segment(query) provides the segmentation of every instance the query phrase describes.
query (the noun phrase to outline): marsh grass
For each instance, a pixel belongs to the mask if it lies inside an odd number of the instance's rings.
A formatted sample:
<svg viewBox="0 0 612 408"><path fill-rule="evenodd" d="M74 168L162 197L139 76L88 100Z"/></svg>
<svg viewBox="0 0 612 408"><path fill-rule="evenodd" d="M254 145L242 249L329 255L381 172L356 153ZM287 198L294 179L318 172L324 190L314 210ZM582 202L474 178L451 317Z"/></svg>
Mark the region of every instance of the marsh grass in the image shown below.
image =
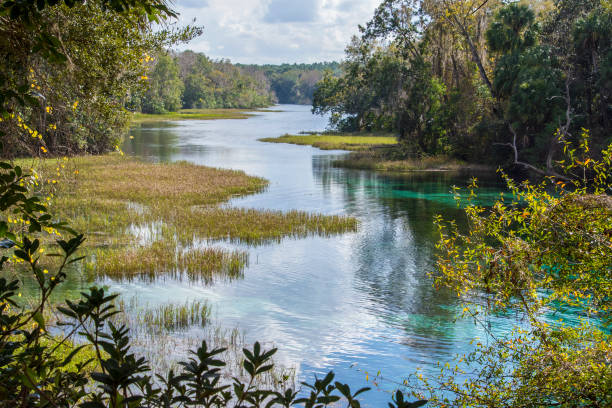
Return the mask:
<svg viewBox="0 0 612 408"><path fill-rule="evenodd" d="M311 235L330 236L342 232L355 230L358 222L352 218L341 216L327 216L299 211L291 211L287 212L249 209L228 207L210 207L208 208L196 208L189 212L176 212L172 221L178 228L178 238L181 243L185 244L197 239L206 238L245 243L254 245L274 242L278 242L284 237L303 238Z"/></svg>
<svg viewBox="0 0 612 408"><path fill-rule="evenodd" d="M242 278L242 272L248 261L247 253L240 251L232 251L216 248L181 248L174 241L159 240L145 246L133 246L126 248L98 249L95 254L95 261L89 266L99 271L103 271L105 276L120 279L130 280L134 278L154 280L161 275L177 278L186 278L192 281L212 282L214 277L219 275L229 279Z"/></svg>
<svg viewBox="0 0 612 408"><path fill-rule="evenodd" d="M177 112L171 112L164 114L152 114L134 113L130 121L133 123L181 120L208 120L231 119L245 119L254 115L251 112L257 111L257 109L251 109L247 110L243 109L183 109Z"/></svg>
<svg viewBox="0 0 612 408"><path fill-rule="evenodd" d="M368 170L395 172L430 171L452 171L465 170L469 169L483 171L494 170L488 166L468 163L442 155L436 156L426 156L419 158L410 158L399 160L390 158L389 152L384 149L375 149L367 151L359 152L353 152L344 158L336 160L332 163L335 167Z"/></svg>
<svg viewBox="0 0 612 408"><path fill-rule="evenodd" d="M114 154L103 156L85 156L63 160L49 159L33 163L24 161L23 166L35 166L42 182L41 188L49 200L51 211L61 219L68 221L73 228L86 234L87 270L92 276L106 276L117 279L132 279L138 277L153 279L161 275L212 282L215 277L239 278L248 262L247 252L211 247L194 246L194 242L221 240L255 245L279 240L285 237L303 237L314 234L326 236L356 230L356 219L340 216L326 216L293 211L287 213L234 208L220 205L231 198L262 191L267 187L267 180L248 176L242 171L215 169L182 162L169 164L146 162Z"/></svg>
<svg viewBox="0 0 612 408"><path fill-rule="evenodd" d="M212 316L212 308L208 302L195 300L179 304L166 304L150 306L137 297L133 297L118 301L117 307L122 312L113 317L114 324L125 324L132 329L131 336L134 349L147 358L154 372L163 373L171 369L178 369L177 362L189 358L189 351L198 347L204 338L210 347L227 348L222 357L228 364L223 370L224 381L230 381L233 376L249 378L242 365L244 357L242 349L250 346L246 341L244 333L237 329L225 329ZM280 391L296 385L296 370L291 367L284 367L276 361L274 369L266 373L258 379L260 385Z"/></svg>
<svg viewBox="0 0 612 408"><path fill-rule="evenodd" d="M132 322L137 324L138 327L143 327L160 332L184 331L193 326L204 327L208 324L212 314L211 306L208 302L204 301L195 300L181 304L161 304L151 307L147 305L143 308L142 302L136 297L132 297L126 302L120 299L117 305L116 305L123 315L128 315Z"/></svg>
<svg viewBox="0 0 612 408"><path fill-rule="evenodd" d="M276 138L263 138L258 140L265 142L278 143L286 143L300 145L309 145L324 150L344 150L357 151L368 150L376 146L388 146L397 144L397 137L389 135L361 134L355 135L316 134L292 135L287 134Z"/></svg>
<svg viewBox="0 0 612 408"><path fill-rule="evenodd" d="M368 170L398 172L425 171L452 171L468 169L482 171L494 171L488 166L468 163L442 155L436 156L427 156L419 158L395 159L393 148L398 144L397 137L387 134L361 133L335 133L331 132L322 134L306 132L299 135L286 135L274 138L264 138L259 140L264 142L285 143L300 145L309 145L324 150L347 150L352 152L344 158L334 161L333 165L337 167Z"/></svg>

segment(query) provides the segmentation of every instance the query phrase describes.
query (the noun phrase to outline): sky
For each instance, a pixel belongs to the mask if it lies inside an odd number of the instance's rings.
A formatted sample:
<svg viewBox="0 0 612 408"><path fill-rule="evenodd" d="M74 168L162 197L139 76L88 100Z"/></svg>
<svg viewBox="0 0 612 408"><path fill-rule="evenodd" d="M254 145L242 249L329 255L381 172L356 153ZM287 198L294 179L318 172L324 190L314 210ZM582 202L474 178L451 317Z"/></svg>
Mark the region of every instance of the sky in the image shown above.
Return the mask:
<svg viewBox="0 0 612 408"><path fill-rule="evenodd" d="M366 23L372 16L381 0L175 0L174 8L180 13L180 23L184 24L191 23L195 17L195 24L204 26L204 35L177 49L190 49L194 51L203 52L213 59L228 58L233 62L263 64L339 61L343 58L345 48L352 36L358 33L357 25Z"/></svg>

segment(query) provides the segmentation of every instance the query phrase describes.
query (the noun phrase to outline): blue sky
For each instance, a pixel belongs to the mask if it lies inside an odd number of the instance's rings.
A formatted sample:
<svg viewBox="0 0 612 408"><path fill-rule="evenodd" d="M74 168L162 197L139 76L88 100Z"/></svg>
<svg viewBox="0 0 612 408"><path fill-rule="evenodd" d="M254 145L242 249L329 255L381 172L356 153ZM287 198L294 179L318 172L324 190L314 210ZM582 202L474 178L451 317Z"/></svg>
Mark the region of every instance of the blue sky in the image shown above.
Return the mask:
<svg viewBox="0 0 612 408"><path fill-rule="evenodd" d="M358 33L357 25L366 23L371 17L380 0L176 0L175 9L181 13L181 23L191 23L195 17L196 24L205 26L203 36L180 48L203 52L213 58L230 58L232 62L253 63L312 62L338 60L342 58L345 46L353 35Z"/></svg>

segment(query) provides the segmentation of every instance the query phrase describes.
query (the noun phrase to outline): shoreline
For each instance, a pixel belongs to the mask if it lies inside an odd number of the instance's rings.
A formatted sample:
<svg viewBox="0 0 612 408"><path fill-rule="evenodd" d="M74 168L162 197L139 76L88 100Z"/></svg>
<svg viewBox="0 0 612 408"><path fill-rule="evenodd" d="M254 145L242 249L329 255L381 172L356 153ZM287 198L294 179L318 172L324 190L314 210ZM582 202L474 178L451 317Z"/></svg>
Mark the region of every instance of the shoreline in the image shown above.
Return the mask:
<svg viewBox="0 0 612 408"><path fill-rule="evenodd" d="M160 114L148 114L135 112L131 114L130 122L130 126L144 123L170 121L189 120L212 120L235 119L247 119L253 116L258 112L278 112L273 109L274 105L269 107L251 108L222 108L200 109L182 109L176 112L171 112Z"/></svg>
<svg viewBox="0 0 612 408"><path fill-rule="evenodd" d="M314 134L292 135L287 134L277 137L262 138L258 141L269 143L282 143L313 147L322 150L341 150L351 152L344 157L333 161L332 166L341 168L395 173L424 172L447 172L464 171L495 172L496 168L492 166L465 162L442 155L417 158L394 159L390 149L397 145L397 139L394 135L373 133L334 133L330 134L312 133Z"/></svg>

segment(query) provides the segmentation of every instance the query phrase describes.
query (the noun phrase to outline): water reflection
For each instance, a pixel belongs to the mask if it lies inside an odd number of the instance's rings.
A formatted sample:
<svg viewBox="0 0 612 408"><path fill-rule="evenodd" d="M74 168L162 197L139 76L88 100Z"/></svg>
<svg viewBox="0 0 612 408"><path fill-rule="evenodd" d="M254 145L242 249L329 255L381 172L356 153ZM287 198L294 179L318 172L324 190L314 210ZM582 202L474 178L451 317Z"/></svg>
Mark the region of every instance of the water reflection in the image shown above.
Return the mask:
<svg viewBox="0 0 612 408"><path fill-rule="evenodd" d="M356 387L364 386L365 375L356 368L376 372L380 369L388 377L401 378L420 366L433 372L435 362L449 360L454 354L469 351L468 340L483 333L469 321L454 322L457 311L456 299L449 293L434 290L427 274L431 271L436 231L432 220L437 213L461 221L461 213L449 192L452 185L465 186L472 174L416 173L393 175L334 168L333 161L341 152L323 152L309 147L261 143L256 139L304 130L322 130L327 119L310 115L308 107L284 106L281 113L266 112L246 120L198 121L177 122L173 126L145 125L135 129L123 151L152 160L187 160L204 165L245 170L249 174L267 178L271 184L265 192L232 200L231 206L285 210L296 209L331 214L346 214L359 218L360 226L357 232L328 238L287 239L278 244L242 248L249 252L250 263L241 281L217 282L213 287L172 279L156 282L105 282L117 291L135 293L146 302L205 300L212 304L220 321L228 328L237 326L244 330L249 341L274 342L279 348L281 362L298 367L301 377L333 368L340 379ZM480 202L484 204L499 194L501 186L496 180L479 175L481 180ZM386 393L373 392L364 396L369 406L379 406L389 400ZM493 324L505 326L501 318Z"/></svg>
<svg viewBox="0 0 612 408"><path fill-rule="evenodd" d="M162 161L169 161L173 155L177 153L178 136L172 130L176 125L164 122L152 122L137 125L130 129L130 138L123 147L128 147L130 154L143 157L155 157Z"/></svg>

